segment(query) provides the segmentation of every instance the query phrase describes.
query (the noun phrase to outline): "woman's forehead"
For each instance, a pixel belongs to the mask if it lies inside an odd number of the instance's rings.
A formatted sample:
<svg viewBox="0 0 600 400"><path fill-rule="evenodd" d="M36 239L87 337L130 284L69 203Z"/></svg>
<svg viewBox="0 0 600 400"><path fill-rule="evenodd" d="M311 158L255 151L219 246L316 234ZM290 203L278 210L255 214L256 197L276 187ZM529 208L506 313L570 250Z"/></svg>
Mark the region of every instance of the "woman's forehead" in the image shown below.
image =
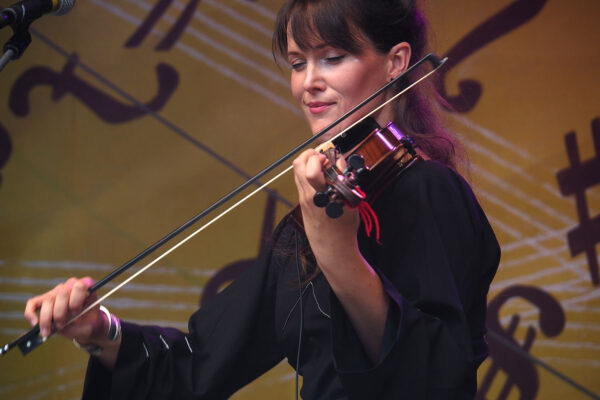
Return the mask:
<svg viewBox="0 0 600 400"><path fill-rule="evenodd" d="M336 40L336 37L330 38L324 38L317 30L303 31L293 32L290 26L288 24L287 37L287 46L288 52L292 49L299 49L303 51L314 51L321 50L325 48L334 48L348 51L357 54L362 52L367 47L369 47L369 42L360 35L349 35L345 41Z"/></svg>
<svg viewBox="0 0 600 400"><path fill-rule="evenodd" d="M343 15L334 16L330 15L323 15L310 8L303 10L296 10L289 17L286 28L288 42L292 38L302 50L315 49L319 46L325 45L358 53L367 42L365 36L350 18L349 16Z"/></svg>

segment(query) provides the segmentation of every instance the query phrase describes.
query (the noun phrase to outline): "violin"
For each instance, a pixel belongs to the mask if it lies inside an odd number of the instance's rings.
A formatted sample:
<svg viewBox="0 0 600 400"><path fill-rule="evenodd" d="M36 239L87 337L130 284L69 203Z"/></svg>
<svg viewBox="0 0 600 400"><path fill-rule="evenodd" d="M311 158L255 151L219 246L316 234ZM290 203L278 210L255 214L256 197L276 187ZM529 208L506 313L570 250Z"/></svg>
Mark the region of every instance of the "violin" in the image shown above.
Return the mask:
<svg viewBox="0 0 600 400"><path fill-rule="evenodd" d="M97 282L88 290L88 294L92 294L147 256L197 222L212 213L251 185L256 184L259 180L306 147L330 131L424 63L429 63L432 69L407 86L317 149L332 157L329 165L324 171L328 186L327 191L318 193L314 199L315 203L325 208L327 215L333 218L341 216L344 205L355 207L373 200L393 178L420 159L414 149L414 143L411 138L403 134L391 122L381 129L370 116L427 78L436 71L446 62L447 58L441 59L433 54L428 54L410 67L403 73L385 85L324 129L291 150L277 161L270 165L204 210L153 244ZM94 308L107 298L199 233L292 169L291 165L284 170L226 209L167 250L95 301L65 324L65 327ZM0 355L4 355L14 347L18 347L24 356L48 340L54 333L47 337L41 337L39 323L27 332L0 348ZM346 154L348 166L344 171L340 171L335 164L335 154Z"/></svg>
<svg viewBox="0 0 600 400"><path fill-rule="evenodd" d="M328 166L323 170L327 183L326 191L316 193L313 199L314 203L319 207L325 208L326 214L331 218L339 218L343 213L343 206L357 207L362 202L371 203L384 189L391 182L407 168L422 159L416 152L413 140L410 136L403 134L391 121L382 129L375 120L369 117L349 131L346 136L350 138L351 146L357 137L362 139L348 151L343 150L349 146L346 139L341 137L328 142L319 150L328 157ZM336 164L339 153L350 153L345 159L347 166L342 172Z"/></svg>

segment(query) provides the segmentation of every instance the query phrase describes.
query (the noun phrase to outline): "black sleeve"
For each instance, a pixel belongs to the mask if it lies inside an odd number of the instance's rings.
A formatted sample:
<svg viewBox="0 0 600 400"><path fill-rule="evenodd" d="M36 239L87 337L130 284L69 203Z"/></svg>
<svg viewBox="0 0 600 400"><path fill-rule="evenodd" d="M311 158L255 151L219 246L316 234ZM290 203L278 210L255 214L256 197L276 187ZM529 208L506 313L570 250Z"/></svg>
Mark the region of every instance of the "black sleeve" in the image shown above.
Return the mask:
<svg viewBox="0 0 600 400"><path fill-rule="evenodd" d="M487 291L499 261L499 248L493 232L466 182L445 167L433 162L422 162L404 173L375 205L381 228L381 244L370 245L364 252L367 259L380 275L385 289L391 299L380 360L375 366L368 362L356 333L340 302L332 295L332 335L334 358L337 370L350 398L379 398L383 399L412 398L472 398L476 389L476 370L481 360L481 354L475 354L473 342L485 333L485 307Z"/></svg>
<svg viewBox="0 0 600 400"><path fill-rule="evenodd" d="M112 372L105 369L97 359L90 357L84 388L83 399L226 399L240 388L274 366L283 358L276 343L274 324L275 277L271 276L275 268L270 268L271 252L264 252L255 265L247 270L206 306L194 313L189 321L189 333L185 334L175 329L122 323L122 341L116 365Z"/></svg>

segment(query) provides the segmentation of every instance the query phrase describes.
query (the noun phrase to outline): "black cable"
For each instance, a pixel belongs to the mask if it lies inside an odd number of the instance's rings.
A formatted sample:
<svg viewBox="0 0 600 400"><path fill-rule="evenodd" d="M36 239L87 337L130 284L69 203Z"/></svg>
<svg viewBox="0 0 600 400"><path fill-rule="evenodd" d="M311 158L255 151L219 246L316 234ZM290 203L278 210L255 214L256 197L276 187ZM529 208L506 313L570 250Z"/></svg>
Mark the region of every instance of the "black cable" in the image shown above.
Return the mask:
<svg viewBox="0 0 600 400"><path fill-rule="evenodd" d="M299 396L299 377L298 370L300 366L300 358L302 338L303 328L303 304L302 297L303 299L302 282L301 277L299 256L298 239L297 231L295 229L294 233L295 239L295 251L297 272L298 276L299 290L300 319L299 337L297 355L295 373L295 396L296 400L298 400Z"/></svg>

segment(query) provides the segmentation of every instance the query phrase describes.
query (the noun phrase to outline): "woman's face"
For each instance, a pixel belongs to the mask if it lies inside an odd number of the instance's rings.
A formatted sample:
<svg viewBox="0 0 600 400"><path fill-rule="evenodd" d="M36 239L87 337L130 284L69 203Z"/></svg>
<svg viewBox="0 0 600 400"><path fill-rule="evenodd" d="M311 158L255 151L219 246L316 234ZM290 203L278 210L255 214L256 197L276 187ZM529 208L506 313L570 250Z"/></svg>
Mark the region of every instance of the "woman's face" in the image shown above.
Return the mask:
<svg viewBox="0 0 600 400"><path fill-rule="evenodd" d="M366 98L386 83L390 79L389 65L386 61L388 55L377 52L370 46L366 46L360 55L351 54L346 51L328 46L324 43L318 44L311 49L305 50L300 49L291 36L288 34L288 61L292 68L291 79L291 90L294 97L300 104L313 133L316 134ZM351 117L338 128L328 133L321 141L326 141L374 108L384 100L382 96L361 109L356 115ZM387 106L376 118L381 125L390 121L392 117L392 110Z"/></svg>

